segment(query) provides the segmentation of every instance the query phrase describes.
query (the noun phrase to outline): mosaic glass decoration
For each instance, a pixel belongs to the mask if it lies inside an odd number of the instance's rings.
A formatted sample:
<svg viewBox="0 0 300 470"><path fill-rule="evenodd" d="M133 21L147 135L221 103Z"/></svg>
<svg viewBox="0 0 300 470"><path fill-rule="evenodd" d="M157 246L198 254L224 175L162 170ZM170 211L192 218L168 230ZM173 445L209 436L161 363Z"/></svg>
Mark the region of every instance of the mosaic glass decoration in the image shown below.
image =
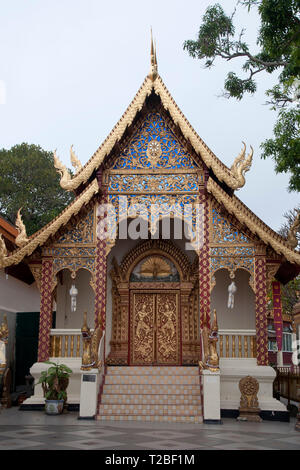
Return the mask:
<svg viewBox="0 0 300 470"><path fill-rule="evenodd" d="M114 164L113 169L148 169L152 168L159 169L191 169L197 167L191 157L180 143L175 135L168 126L166 122L159 113L150 113L145 119L137 133L134 135L129 144L120 155Z"/></svg>

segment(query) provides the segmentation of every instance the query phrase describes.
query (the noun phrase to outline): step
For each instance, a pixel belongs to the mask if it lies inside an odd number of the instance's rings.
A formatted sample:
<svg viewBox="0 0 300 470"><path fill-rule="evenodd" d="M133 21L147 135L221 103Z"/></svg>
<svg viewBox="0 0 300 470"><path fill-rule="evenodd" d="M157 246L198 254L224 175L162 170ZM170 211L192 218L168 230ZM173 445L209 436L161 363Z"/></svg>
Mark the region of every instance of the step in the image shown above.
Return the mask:
<svg viewBox="0 0 300 470"><path fill-rule="evenodd" d="M103 394L126 394L131 395L129 394L147 395L152 394L163 395L167 394L188 396L192 395L199 396L200 394L200 384L195 385L173 384L166 384L168 385L160 384L129 384L125 385L121 383L117 384L113 383L109 384L107 382L107 375L105 378L105 383L103 387Z"/></svg>
<svg viewBox="0 0 300 470"><path fill-rule="evenodd" d="M148 384L159 385L170 384L199 385L199 376L189 375L178 375L174 376L168 375L106 375L105 380L105 384Z"/></svg>
<svg viewBox="0 0 300 470"><path fill-rule="evenodd" d="M190 367L175 366L171 367L165 366L126 366L122 367L118 366L108 366L106 375L142 375L151 375L174 376L190 375L199 376L199 367Z"/></svg>
<svg viewBox="0 0 300 470"><path fill-rule="evenodd" d="M144 394L140 395L134 394L108 394L104 392L101 397L101 404L158 404L181 405L201 405L201 401L198 389L198 394L193 396L193 395L184 396L180 395L162 394Z"/></svg>
<svg viewBox="0 0 300 470"><path fill-rule="evenodd" d="M165 416L151 415L97 415L95 420L104 421L133 421L156 422L170 422L191 423L200 424L204 422L202 416L169 416L163 415Z"/></svg>
<svg viewBox="0 0 300 470"><path fill-rule="evenodd" d="M130 404L100 404L98 415L154 415L161 416L159 415L190 416L194 416L201 415L202 411L201 406L189 405L170 405L148 404L136 404L138 405Z"/></svg>

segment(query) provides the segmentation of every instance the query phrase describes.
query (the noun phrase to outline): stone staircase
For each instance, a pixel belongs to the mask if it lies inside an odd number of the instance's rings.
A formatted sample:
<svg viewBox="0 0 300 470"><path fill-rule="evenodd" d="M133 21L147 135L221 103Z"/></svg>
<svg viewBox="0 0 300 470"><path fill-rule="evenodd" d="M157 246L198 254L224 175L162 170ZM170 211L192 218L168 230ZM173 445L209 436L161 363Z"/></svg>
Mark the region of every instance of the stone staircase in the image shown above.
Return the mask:
<svg viewBox="0 0 300 470"><path fill-rule="evenodd" d="M107 368L104 384L99 395L97 420L124 420L172 422L202 423L201 389L199 371L198 367L185 367L149 366L145 367L127 366L121 367L113 366Z"/></svg>

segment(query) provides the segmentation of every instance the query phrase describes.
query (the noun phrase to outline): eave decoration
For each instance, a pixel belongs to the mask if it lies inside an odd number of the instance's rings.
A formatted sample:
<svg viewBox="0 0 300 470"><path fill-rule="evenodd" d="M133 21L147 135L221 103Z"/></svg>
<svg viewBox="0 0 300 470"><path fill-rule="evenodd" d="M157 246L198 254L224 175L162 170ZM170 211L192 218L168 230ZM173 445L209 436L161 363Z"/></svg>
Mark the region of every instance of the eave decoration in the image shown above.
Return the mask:
<svg viewBox="0 0 300 470"><path fill-rule="evenodd" d="M19 247L23 247L29 240L27 236L25 224L23 222L21 216L21 209L19 209L17 215L16 221L15 224L17 228L19 233L16 238L15 241L16 245Z"/></svg>

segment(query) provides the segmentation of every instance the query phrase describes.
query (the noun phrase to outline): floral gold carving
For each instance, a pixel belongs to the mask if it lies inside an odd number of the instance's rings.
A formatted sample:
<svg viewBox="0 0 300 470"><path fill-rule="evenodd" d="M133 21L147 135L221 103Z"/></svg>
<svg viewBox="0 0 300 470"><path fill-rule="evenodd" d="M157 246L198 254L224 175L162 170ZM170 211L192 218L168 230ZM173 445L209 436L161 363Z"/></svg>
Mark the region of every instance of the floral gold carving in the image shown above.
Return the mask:
<svg viewBox="0 0 300 470"><path fill-rule="evenodd" d="M171 269L169 264L161 258L156 256L147 259L142 265L140 270L140 274L144 277L168 277L171 273Z"/></svg>
<svg viewBox="0 0 300 470"><path fill-rule="evenodd" d="M234 214L241 224L245 224L252 233L257 235L266 245L270 244L275 251L280 254L283 254L288 261L300 264L300 254L292 251L287 241L285 240L278 234L271 229L257 217L234 195L230 196L211 178L208 179L207 188L208 192L212 194L220 204L223 204L227 211Z"/></svg>
<svg viewBox="0 0 300 470"><path fill-rule="evenodd" d="M133 335L134 335L132 343L132 359L134 364L154 364L154 327L153 329L155 310L154 297L150 294L141 294L143 293L133 295Z"/></svg>
<svg viewBox="0 0 300 470"><path fill-rule="evenodd" d="M132 297L133 306L132 309L132 333L133 337L131 343L132 364L139 364L143 365L156 364L177 364L179 360L178 314L178 298L176 293L143 293L133 292Z"/></svg>
<svg viewBox="0 0 300 470"><path fill-rule="evenodd" d="M42 229L30 237L27 244L11 253L11 255L3 258L0 252L0 266L3 268L14 264L18 264L24 257L32 254L36 248L45 244L49 237L55 235L60 228L68 223L72 216L78 213L84 205L85 206L98 191L99 187L96 177L87 187L65 210ZM0 245L0 251L2 251Z"/></svg>
<svg viewBox="0 0 300 470"><path fill-rule="evenodd" d="M259 415L260 410L257 396L259 388L259 384L256 378L250 376L246 376L239 381L239 388L241 393L240 406L239 411L240 413L237 419L241 421L248 421L261 422L262 420Z"/></svg>

